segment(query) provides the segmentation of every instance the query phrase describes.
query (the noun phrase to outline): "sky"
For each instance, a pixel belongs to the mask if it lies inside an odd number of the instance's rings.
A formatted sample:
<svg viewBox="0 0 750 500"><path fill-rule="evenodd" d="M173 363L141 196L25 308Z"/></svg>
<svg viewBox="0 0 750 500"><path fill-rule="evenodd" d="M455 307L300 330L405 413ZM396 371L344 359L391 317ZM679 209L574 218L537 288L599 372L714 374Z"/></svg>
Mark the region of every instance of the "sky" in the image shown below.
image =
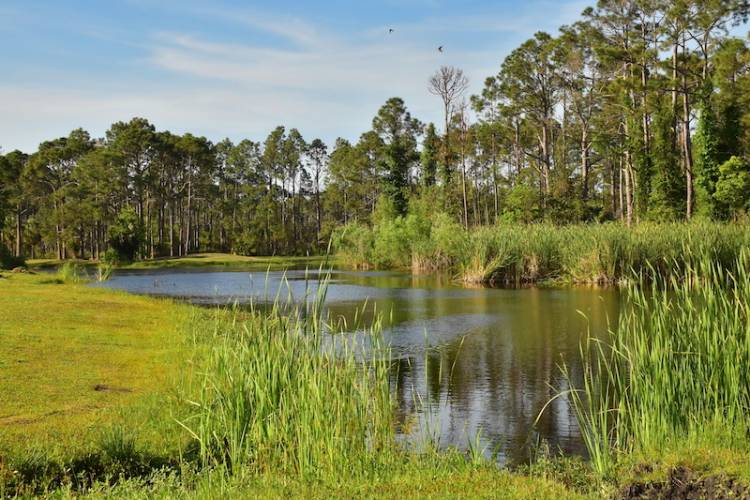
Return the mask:
<svg viewBox="0 0 750 500"><path fill-rule="evenodd" d="M479 93L485 77L496 74L505 55L539 30L555 33L561 25L572 23L592 0L485 0L447 1L441 0L301 1L277 0L272 2L167 0L0 0L0 148L6 152L16 149L32 153L41 141L67 135L74 128L83 127L94 137L102 137L111 123L139 116L149 119L159 130L204 135L215 142L226 137L236 141L246 138L261 142L276 125L298 128L306 139L320 138L331 145L338 136L354 141L369 128L378 109L389 97L402 96L412 114L424 122L441 121L441 102L427 91L427 78L443 64L462 68L471 81L470 93Z"/></svg>

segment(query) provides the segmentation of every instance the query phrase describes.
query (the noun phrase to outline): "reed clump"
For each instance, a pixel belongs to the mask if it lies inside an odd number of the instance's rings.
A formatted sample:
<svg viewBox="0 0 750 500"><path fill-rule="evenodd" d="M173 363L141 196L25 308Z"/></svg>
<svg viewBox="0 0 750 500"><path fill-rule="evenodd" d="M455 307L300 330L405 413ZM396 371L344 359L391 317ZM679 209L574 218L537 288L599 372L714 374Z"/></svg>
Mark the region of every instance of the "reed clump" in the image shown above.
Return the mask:
<svg viewBox="0 0 750 500"><path fill-rule="evenodd" d="M604 339L589 338L580 351L584 362L583 384L561 394L569 396L595 469L603 475L612 469L619 455L636 451L648 453L673 442L709 434L717 429L732 436L735 442L745 442L749 423L750 395L750 259L744 250L736 260L729 273L726 264L706 258L691 262L683 269L676 265L666 278L657 280L649 286L636 283L626 288L627 306L621 313L617 328ZM575 378L566 366L563 371L571 387Z"/></svg>
<svg viewBox="0 0 750 500"><path fill-rule="evenodd" d="M209 335L198 340L199 344L211 346L198 365L203 367L194 379L198 392L191 404L193 415L181 422L193 438L203 466L221 468L231 475L274 473L306 477L345 471L355 474L373 469L374 464L387 460L394 442L391 404L387 374L388 352L379 346L379 329L377 325L369 332L367 355L356 342L331 334L321 316L322 294L291 308L277 300L270 310L229 313L220 311L208 325L196 324L196 336Z"/></svg>
<svg viewBox="0 0 750 500"><path fill-rule="evenodd" d="M83 269L76 261L67 261L57 270L57 280L62 283L71 284L79 283L84 280L85 271Z"/></svg>
<svg viewBox="0 0 750 500"><path fill-rule="evenodd" d="M415 272L442 271L452 273L457 280L469 283L498 284L518 284L551 281L587 284L621 284L627 281L650 281L667 278L675 271L684 272L703 260L710 260L725 270L733 272L740 251L750 243L750 228L747 224L709 222L679 223L643 223L630 228L618 223L560 226L545 224L502 224L465 230L445 214L423 215L417 211L406 216L378 222L371 227L357 223L348 225L340 232L335 244L341 261L360 268L366 267L410 269Z"/></svg>

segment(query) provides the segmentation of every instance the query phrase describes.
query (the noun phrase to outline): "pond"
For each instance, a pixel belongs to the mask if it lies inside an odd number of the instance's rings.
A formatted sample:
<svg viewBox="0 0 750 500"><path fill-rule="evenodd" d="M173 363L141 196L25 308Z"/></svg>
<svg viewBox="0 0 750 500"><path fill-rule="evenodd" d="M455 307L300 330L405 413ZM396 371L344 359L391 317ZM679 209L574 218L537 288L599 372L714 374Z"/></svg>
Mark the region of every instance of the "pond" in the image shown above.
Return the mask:
<svg viewBox="0 0 750 500"><path fill-rule="evenodd" d="M495 453L502 463L524 463L538 444L547 442L553 452L558 450L568 454L585 454L585 448L566 398L554 399L535 426L538 413L563 385L559 364L568 365L575 381L581 378L579 343L588 330L595 336L607 331L609 322L616 322L621 302L616 289L577 288L555 289L533 288L463 288L440 276L420 276L391 272L333 271L327 290L326 309L350 330L378 315L383 319L384 335L393 352L392 388L398 405L397 418L402 422L418 422L414 427L421 430L406 437L415 447L429 438L437 441L441 447L454 446L465 450L479 436L480 445L488 455ZM279 294L284 301L290 296L296 300L316 291L318 275L299 270L265 272L202 268L198 270L124 271L116 273L109 281L92 285L121 289L136 293L180 298L198 304L216 304L262 302Z"/></svg>

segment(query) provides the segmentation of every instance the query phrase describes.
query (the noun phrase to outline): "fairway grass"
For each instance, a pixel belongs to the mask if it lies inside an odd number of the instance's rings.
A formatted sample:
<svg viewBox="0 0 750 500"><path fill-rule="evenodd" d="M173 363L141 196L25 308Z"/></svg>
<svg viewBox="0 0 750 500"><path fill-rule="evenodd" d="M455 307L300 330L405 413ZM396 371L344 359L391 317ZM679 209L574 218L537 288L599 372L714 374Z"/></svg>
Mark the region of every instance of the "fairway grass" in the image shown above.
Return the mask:
<svg viewBox="0 0 750 500"><path fill-rule="evenodd" d="M102 425L116 418L119 409L130 406L170 387L176 378L185 346L178 336L179 328L190 308L164 300L155 300L123 293L96 289L82 285L57 284L49 275L5 274L0 283L0 415L1 449L21 442L54 440L72 445L84 436L87 429L94 425Z"/></svg>

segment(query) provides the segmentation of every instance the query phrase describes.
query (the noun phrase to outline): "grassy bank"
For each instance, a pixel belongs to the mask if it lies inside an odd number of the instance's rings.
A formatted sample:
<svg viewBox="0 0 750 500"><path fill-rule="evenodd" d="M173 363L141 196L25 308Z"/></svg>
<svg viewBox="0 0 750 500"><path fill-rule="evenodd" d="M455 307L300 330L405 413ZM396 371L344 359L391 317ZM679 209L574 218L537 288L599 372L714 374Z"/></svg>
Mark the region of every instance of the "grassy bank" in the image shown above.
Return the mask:
<svg viewBox="0 0 750 500"><path fill-rule="evenodd" d="M258 312L199 309L171 302L86 287L48 275L4 273L0 281L0 397L3 402L0 423L0 496L53 494L59 496L81 495L142 498L146 496L190 498L305 495L317 498L334 495L387 498L409 494L427 497L457 496L494 497L500 491L509 498L577 497L577 493L561 482L538 475L512 473L454 452L418 455L398 449L392 436L395 430L386 374L387 356L363 361L354 345L335 356L320 344L325 342L315 308L307 310L303 320L292 320L277 310Z"/></svg>
<svg viewBox="0 0 750 500"><path fill-rule="evenodd" d="M700 270L700 277L714 280L695 294L693 287L646 295L632 288L632 306L620 322L621 331L632 333L610 342L618 351L605 351L609 365L588 364L586 393L578 393L578 415L591 447L592 462L541 454L533 464L514 471L500 469L477 454L428 451L418 454L398 448L393 437L396 430L386 373L388 354L364 359L353 344L332 355L315 306L292 319L279 310L235 311L196 308L172 302L91 288L46 275L4 274L0 281L0 389L3 403L0 424L0 496L37 495L143 498L288 497L567 498L629 497L639 492L675 493L674 485L742 491L750 481L750 445L744 431L747 422L741 411L747 407L748 296L747 273L733 281L716 268Z"/></svg>
<svg viewBox="0 0 750 500"><path fill-rule="evenodd" d="M316 256L306 257L284 256L245 256L221 253L201 253L180 257L164 257L139 261L118 266L121 269L172 269L204 267L252 268L261 270L270 269L304 268L317 269L327 258ZM50 269L62 266L67 261L61 261L54 259L31 259L26 261L30 268ZM96 266L98 262L86 260L69 260L83 266Z"/></svg>
<svg viewBox="0 0 750 500"><path fill-rule="evenodd" d="M455 275L458 280L471 283L514 284L548 281L595 284L616 284L629 279L648 280L668 278L673 271L681 271L704 259L711 260L727 270L733 270L740 250L750 244L750 229L747 225L706 222L687 224L640 224L630 228L617 224L554 226L541 224L525 225L502 225L465 230L442 213L433 217L411 214L405 217L382 220L371 227L351 224L342 229L336 243L337 253L341 261L358 268L389 268L410 269L415 272L446 271Z"/></svg>
<svg viewBox="0 0 750 500"><path fill-rule="evenodd" d="M750 483L750 421L748 414L750 403L750 266L744 250L730 274L721 263L704 259L685 270L675 270L667 279L668 283L658 281L649 286L639 283L630 284L625 291L627 302L616 329L602 341L590 339L581 349L584 360L584 385L568 391L594 468L600 476L620 475L622 469L638 459L654 462L653 457L664 457L664 450L672 450L672 461L693 461L692 469L725 467L745 485ZM564 367L564 372L570 384L573 375ZM750 495L750 489L741 486L742 496Z"/></svg>
<svg viewBox="0 0 750 500"><path fill-rule="evenodd" d="M81 285L60 285L51 275L5 274L0 282L0 399L3 403L0 418L4 445L17 440L27 441L30 432L41 439L68 439L92 422L103 423L115 417L114 408L126 406L155 391L170 386L180 375L178 368L184 352L179 332L188 308L168 301L156 301L123 293L92 289Z"/></svg>

